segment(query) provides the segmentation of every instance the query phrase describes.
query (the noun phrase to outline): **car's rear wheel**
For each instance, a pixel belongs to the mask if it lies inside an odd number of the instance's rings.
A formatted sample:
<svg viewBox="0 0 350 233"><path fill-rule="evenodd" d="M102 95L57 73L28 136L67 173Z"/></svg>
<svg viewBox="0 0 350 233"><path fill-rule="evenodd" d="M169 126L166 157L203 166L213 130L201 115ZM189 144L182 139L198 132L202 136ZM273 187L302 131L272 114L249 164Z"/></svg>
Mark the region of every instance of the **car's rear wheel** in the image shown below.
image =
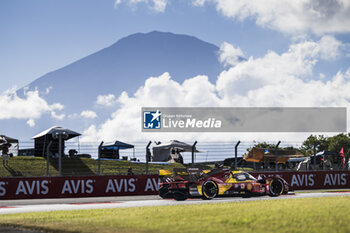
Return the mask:
<svg viewBox="0 0 350 233"><path fill-rule="evenodd" d="M215 181L209 180L205 182L204 182L202 186L202 195L203 199L211 199L215 198L218 194L218 186Z"/></svg>
<svg viewBox="0 0 350 233"><path fill-rule="evenodd" d="M284 190L284 184L282 180L278 178L274 178L270 181L269 188L269 195L272 196L278 196L282 194Z"/></svg>
<svg viewBox="0 0 350 233"><path fill-rule="evenodd" d="M167 197L169 194L169 185L165 185L163 186L159 189L159 193L160 197L164 198L163 199L167 198Z"/></svg>

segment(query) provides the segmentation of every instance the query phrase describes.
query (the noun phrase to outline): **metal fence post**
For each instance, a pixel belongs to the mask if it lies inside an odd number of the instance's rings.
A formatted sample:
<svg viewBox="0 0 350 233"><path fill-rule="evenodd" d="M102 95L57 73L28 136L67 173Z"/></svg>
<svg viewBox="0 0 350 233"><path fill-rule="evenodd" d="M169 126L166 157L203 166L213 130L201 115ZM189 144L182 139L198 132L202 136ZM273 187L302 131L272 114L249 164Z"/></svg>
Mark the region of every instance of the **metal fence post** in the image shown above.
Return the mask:
<svg viewBox="0 0 350 233"><path fill-rule="evenodd" d="M47 149L46 158L47 156L46 161L46 174L48 178L50 176L49 171L49 155L48 151L50 150ZM50 148L50 147L52 143L52 141L50 141L47 147L48 148Z"/></svg>
<svg viewBox="0 0 350 233"><path fill-rule="evenodd" d="M192 146L192 165L194 165L194 157L195 147L197 143L197 142L196 140Z"/></svg>
<svg viewBox="0 0 350 233"><path fill-rule="evenodd" d="M234 169L237 170L237 162L238 164L237 159L237 153L239 152L237 152L239 144L240 144L240 141L238 141L235 146L235 162Z"/></svg>
<svg viewBox="0 0 350 233"><path fill-rule="evenodd" d="M316 151L317 143L315 143L314 146L313 150L314 148L313 152L314 152L313 160L313 166L314 164L313 170L316 170Z"/></svg>
<svg viewBox="0 0 350 233"><path fill-rule="evenodd" d="M56 140L58 139L59 147L59 164L59 176L63 175L62 174L62 154L64 154L64 146L62 149L62 140L64 140L68 139L69 136L67 132L65 131L58 131L60 132L56 132L52 133L52 138Z"/></svg>
<svg viewBox="0 0 350 233"><path fill-rule="evenodd" d="M278 171L278 154L277 149L279 145L281 142L282 141L278 141L278 142L275 147L275 170Z"/></svg>
<svg viewBox="0 0 350 233"><path fill-rule="evenodd" d="M323 153L322 157L323 161L322 166L323 164L322 170L326 170L326 168L325 164L326 166L325 161L325 154Z"/></svg>
<svg viewBox="0 0 350 233"><path fill-rule="evenodd" d="M149 146L150 146L152 142L150 140L146 147L146 158L145 171L147 175L148 173L148 167L149 163L148 165L150 157Z"/></svg>
<svg viewBox="0 0 350 233"><path fill-rule="evenodd" d="M98 148L98 175L100 175L100 162L101 152L101 148L104 142L102 140Z"/></svg>
<svg viewBox="0 0 350 233"><path fill-rule="evenodd" d="M47 159L46 164L46 176L49 177L49 156L47 153L46 158L47 156L46 161Z"/></svg>
<svg viewBox="0 0 350 233"><path fill-rule="evenodd" d="M62 135L60 132L58 136L59 142L59 176L63 175L62 174Z"/></svg>

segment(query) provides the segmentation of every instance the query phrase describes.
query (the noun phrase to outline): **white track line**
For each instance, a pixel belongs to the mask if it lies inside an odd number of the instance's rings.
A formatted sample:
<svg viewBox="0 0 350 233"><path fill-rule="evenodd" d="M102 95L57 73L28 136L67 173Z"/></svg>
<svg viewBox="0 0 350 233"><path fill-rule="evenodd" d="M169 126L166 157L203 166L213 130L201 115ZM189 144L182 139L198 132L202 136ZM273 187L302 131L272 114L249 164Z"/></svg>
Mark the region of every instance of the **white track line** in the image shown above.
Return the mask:
<svg viewBox="0 0 350 233"><path fill-rule="evenodd" d="M119 208L143 207L158 206L186 205L195 204L202 204L221 203L230 202L251 201L272 200L281 199L304 198L319 197L346 196L350 195L350 192L332 192L330 193L300 193L293 195L285 195L278 197L273 198L268 196L248 198L234 197L227 197L217 198L212 200L190 199L185 201L165 200L145 200L127 201L113 202L105 203L107 202L97 203L85 203L63 204L46 204L24 205L20 205L6 206L0 207L0 214L6 214L25 213L34 212L57 211L79 210L92 209Z"/></svg>

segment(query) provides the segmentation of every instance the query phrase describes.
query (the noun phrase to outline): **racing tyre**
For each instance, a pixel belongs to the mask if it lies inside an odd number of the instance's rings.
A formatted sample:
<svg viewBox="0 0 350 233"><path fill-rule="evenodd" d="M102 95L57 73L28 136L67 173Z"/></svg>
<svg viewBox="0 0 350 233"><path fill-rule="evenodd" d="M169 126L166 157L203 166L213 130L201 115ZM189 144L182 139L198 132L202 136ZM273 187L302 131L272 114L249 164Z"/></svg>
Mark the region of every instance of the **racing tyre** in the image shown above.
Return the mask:
<svg viewBox="0 0 350 233"><path fill-rule="evenodd" d="M204 182L202 186L202 198L205 199L211 199L215 198L218 194L218 186L215 181L209 180L205 182Z"/></svg>
<svg viewBox="0 0 350 233"><path fill-rule="evenodd" d="M289 185L284 183L284 189L282 194L284 195L288 194L289 189Z"/></svg>
<svg viewBox="0 0 350 233"><path fill-rule="evenodd" d="M284 184L282 180L277 178L273 178L270 182L269 187L269 195L272 196L277 196L281 195L284 191Z"/></svg>
<svg viewBox="0 0 350 233"><path fill-rule="evenodd" d="M173 194L174 199L177 201L183 201L187 199L187 195L184 193L179 191L175 191Z"/></svg>
<svg viewBox="0 0 350 233"><path fill-rule="evenodd" d="M159 191L159 196L164 199L167 198L168 194L169 196L169 187L164 186L160 188Z"/></svg>

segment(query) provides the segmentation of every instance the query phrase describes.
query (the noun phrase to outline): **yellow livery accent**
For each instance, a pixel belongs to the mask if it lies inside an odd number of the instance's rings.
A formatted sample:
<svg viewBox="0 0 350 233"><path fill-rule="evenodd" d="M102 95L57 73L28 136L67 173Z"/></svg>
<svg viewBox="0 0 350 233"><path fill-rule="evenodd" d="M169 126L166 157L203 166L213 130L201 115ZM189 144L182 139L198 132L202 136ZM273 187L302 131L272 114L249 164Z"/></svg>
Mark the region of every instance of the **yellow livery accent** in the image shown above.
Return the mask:
<svg viewBox="0 0 350 233"><path fill-rule="evenodd" d="M201 195L203 195L202 191L202 187L203 186L199 185L197 187L199 195L203 196Z"/></svg>
<svg viewBox="0 0 350 233"><path fill-rule="evenodd" d="M235 174L242 173L242 171L233 171L230 173Z"/></svg>
<svg viewBox="0 0 350 233"><path fill-rule="evenodd" d="M225 183L236 183L237 182L236 179L235 180L232 176L232 174L231 172L228 179L226 179Z"/></svg>
<svg viewBox="0 0 350 233"><path fill-rule="evenodd" d="M172 172L168 170L164 169L160 169L162 170L159 170L159 176L171 176L172 174Z"/></svg>
<svg viewBox="0 0 350 233"><path fill-rule="evenodd" d="M233 187L231 186L233 185L227 185L229 184L225 185L219 185L219 190L218 194L221 195L222 195L228 190Z"/></svg>
<svg viewBox="0 0 350 233"><path fill-rule="evenodd" d="M190 175L186 172L177 172L177 175Z"/></svg>

